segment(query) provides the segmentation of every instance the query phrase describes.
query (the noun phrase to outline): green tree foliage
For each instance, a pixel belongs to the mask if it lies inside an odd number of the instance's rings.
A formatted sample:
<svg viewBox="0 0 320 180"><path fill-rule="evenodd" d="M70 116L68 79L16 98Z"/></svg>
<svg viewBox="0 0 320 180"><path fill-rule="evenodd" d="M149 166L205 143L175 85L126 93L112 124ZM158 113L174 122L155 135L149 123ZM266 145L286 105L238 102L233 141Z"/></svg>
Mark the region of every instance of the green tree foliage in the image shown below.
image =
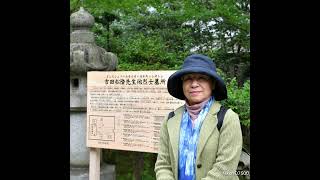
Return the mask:
<svg viewBox="0 0 320 180"><path fill-rule="evenodd" d="M122 63L135 65L143 62L144 66L148 66L152 69L155 61L162 64L159 68L175 69L180 67L186 55L196 52L206 54L215 59L218 67L221 67L230 77L237 76L243 82L245 78L241 75L249 76L250 42L250 0L244 0L171 0L167 1L161 0L96 0L71 0L71 11L74 12L82 6L92 14L96 20L96 24L93 29L96 34L97 44L118 55L120 67L131 67L129 66L121 66ZM146 44L154 45L145 49ZM133 38L137 38L139 42L135 42ZM159 53L155 54L154 52L160 49ZM127 48L135 45L135 48ZM153 56L160 55L155 59ZM152 59L146 61L145 58ZM135 56L131 58L130 54ZM241 65L240 71L238 66Z"/></svg>
<svg viewBox="0 0 320 180"><path fill-rule="evenodd" d="M240 121L242 125L249 127L250 127L250 82L249 80L244 83L242 87L239 87L236 78L232 78L227 84L228 98L222 102L224 105L232 109L237 113L239 114Z"/></svg>

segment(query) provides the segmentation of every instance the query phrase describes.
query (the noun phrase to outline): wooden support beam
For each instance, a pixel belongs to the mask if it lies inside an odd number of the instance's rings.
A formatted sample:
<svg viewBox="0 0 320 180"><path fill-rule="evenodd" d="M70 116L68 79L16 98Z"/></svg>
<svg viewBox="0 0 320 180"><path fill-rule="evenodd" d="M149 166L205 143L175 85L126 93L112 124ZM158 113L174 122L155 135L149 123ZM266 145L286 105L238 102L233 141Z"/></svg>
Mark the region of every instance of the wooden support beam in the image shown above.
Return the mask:
<svg viewBox="0 0 320 180"><path fill-rule="evenodd" d="M89 173L89 180L100 180L100 165L101 149L99 148L90 148L90 156Z"/></svg>

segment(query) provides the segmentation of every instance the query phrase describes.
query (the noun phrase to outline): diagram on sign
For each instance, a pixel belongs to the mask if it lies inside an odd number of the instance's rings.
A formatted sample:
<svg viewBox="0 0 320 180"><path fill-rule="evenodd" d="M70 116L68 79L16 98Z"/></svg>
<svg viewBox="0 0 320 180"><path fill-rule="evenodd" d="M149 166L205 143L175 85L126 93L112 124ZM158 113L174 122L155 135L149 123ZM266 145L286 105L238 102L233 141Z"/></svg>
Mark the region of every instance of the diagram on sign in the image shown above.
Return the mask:
<svg viewBox="0 0 320 180"><path fill-rule="evenodd" d="M90 115L89 118L89 139L92 140L113 141L115 141L115 116L104 116L94 115Z"/></svg>

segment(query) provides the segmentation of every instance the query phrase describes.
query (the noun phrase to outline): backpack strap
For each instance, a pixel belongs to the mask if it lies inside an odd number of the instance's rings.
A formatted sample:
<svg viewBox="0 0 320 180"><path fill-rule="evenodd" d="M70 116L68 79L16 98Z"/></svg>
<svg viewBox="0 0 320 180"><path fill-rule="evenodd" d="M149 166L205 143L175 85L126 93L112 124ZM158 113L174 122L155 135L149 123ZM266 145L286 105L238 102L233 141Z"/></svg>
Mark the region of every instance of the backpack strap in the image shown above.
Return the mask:
<svg viewBox="0 0 320 180"><path fill-rule="evenodd" d="M218 121L217 127L219 131L220 131L220 130L222 126L225 114L227 112L228 108L226 108L223 106L221 106L219 111L217 115Z"/></svg>
<svg viewBox="0 0 320 180"><path fill-rule="evenodd" d="M171 111L168 116L168 119L166 120L168 120L175 115L174 111Z"/></svg>

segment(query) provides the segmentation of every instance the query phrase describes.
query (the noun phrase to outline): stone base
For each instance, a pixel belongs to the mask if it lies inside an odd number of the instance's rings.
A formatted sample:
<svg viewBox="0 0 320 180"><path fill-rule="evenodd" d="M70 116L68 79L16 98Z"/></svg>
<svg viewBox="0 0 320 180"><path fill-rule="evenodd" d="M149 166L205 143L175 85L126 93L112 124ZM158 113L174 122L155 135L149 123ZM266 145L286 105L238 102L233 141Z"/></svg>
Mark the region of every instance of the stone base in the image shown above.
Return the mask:
<svg viewBox="0 0 320 180"><path fill-rule="evenodd" d="M89 167L70 167L70 180L89 180ZM115 165L103 164L100 167L100 180L116 180Z"/></svg>

